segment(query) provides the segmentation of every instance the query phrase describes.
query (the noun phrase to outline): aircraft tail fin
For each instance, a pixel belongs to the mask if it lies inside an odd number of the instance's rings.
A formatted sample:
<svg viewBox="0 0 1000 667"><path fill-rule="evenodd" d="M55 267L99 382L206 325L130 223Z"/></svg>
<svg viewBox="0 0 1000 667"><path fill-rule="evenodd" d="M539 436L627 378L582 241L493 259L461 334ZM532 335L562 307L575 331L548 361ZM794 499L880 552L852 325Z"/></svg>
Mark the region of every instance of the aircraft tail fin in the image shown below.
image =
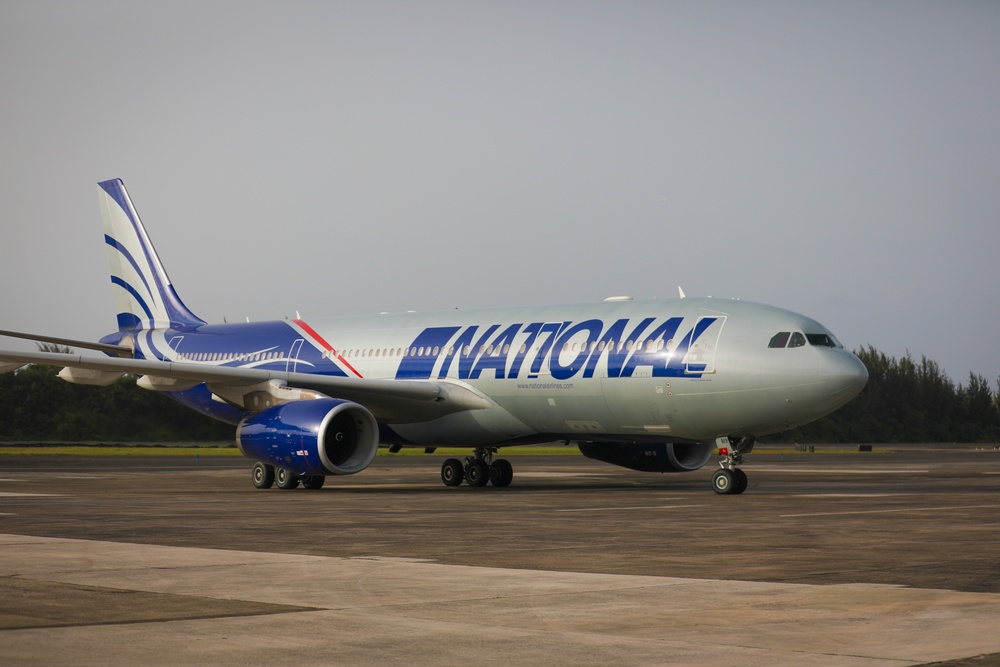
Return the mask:
<svg viewBox="0 0 1000 667"><path fill-rule="evenodd" d="M121 180L114 179L99 183L99 194L119 331L161 328L187 329L206 324L186 307L175 292Z"/></svg>

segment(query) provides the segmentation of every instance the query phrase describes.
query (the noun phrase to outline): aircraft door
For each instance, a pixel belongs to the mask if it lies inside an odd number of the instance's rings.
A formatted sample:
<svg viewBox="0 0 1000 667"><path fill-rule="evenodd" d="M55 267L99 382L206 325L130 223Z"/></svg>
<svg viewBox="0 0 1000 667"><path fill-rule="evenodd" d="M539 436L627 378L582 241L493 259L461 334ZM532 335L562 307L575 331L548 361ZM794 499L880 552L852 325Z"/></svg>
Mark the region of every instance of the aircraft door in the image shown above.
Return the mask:
<svg viewBox="0 0 1000 667"><path fill-rule="evenodd" d="M304 340L300 338L295 340L290 349L286 365L286 372L295 372L297 367L298 359Z"/></svg>
<svg viewBox="0 0 1000 667"><path fill-rule="evenodd" d="M726 316L699 317L693 331L694 341L690 346L684 358L685 374L712 374L716 372L715 364L717 348L722 329L726 320Z"/></svg>

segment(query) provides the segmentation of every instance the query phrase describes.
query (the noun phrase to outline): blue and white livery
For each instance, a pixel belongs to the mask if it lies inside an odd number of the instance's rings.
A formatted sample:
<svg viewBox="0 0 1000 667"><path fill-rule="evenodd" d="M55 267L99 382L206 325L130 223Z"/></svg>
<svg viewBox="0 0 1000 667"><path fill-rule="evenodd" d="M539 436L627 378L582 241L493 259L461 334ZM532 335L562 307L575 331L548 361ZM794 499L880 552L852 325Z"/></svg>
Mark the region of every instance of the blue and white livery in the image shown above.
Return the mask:
<svg viewBox="0 0 1000 667"><path fill-rule="evenodd" d="M594 304L401 314L315 320L294 319L255 323L209 324L192 313L177 295L120 179L98 184L118 327L98 344L10 332L4 334L101 351L104 355L0 352L0 371L10 371L30 362L62 366L60 376L71 382L106 385L131 372L143 388L164 392L204 414L235 424L237 445L254 462L252 482L259 488L320 488L327 476L358 473L370 464L378 448L465 446L473 451L465 460L449 459L442 464L441 479L449 486L510 486L514 475L510 463L494 456L502 446L557 441L576 442L585 456L638 470L660 472L692 471L704 467L718 447L722 458L712 483L716 493L743 493L748 477L738 465L759 436L788 429L827 415L857 396L867 381L867 369L820 323L790 311L748 302L690 298L644 301L618 298Z"/></svg>

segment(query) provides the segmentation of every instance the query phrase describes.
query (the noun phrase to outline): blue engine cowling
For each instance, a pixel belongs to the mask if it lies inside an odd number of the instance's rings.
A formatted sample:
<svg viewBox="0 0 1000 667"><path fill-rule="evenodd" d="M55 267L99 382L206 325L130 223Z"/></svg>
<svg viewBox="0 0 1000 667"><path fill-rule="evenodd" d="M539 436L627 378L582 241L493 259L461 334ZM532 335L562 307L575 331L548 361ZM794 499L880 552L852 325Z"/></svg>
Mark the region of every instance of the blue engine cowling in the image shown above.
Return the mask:
<svg viewBox="0 0 1000 667"><path fill-rule="evenodd" d="M643 472L683 472L697 470L705 465L714 452L714 442L674 443L655 443L654 444L581 442L577 444L581 452L589 458Z"/></svg>
<svg viewBox="0 0 1000 667"><path fill-rule="evenodd" d="M347 401L324 398L312 400L300 400L283 403L243 419L237 428L236 441L241 452L250 458L298 473L326 475L346 475L360 472L372 462L379 444L379 430L375 419L369 411L360 405Z"/></svg>

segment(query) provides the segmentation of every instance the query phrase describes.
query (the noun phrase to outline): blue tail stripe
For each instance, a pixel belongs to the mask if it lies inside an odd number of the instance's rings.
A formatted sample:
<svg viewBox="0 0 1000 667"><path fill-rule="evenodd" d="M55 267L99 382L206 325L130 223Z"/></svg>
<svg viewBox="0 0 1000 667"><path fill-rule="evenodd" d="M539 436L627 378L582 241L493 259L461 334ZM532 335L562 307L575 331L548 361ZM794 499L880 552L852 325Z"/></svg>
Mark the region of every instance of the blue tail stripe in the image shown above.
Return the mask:
<svg viewBox="0 0 1000 667"><path fill-rule="evenodd" d="M125 215L131 230L121 230L121 235L134 233L140 249L148 265L145 270L141 269L137 261L121 242L109 235L105 235L106 243L116 249L134 268L146 287L148 295L158 295L159 304L147 304L140 299L136 291L123 283L118 283L136 297L149 319L150 326L156 326L159 321L167 320L170 326L177 328L195 328L206 323L193 314L180 299L170 282L141 223L121 180L113 179L100 182L99 186L115 203ZM155 307L158 315L153 315L150 305Z"/></svg>
<svg viewBox="0 0 1000 667"><path fill-rule="evenodd" d="M153 292L147 281L143 272L129 251L117 241L105 233L106 243L114 248L126 258L142 281L145 286L148 293L152 294Z"/></svg>
<svg viewBox="0 0 1000 667"><path fill-rule="evenodd" d="M153 314L143 298L133 287L117 276L112 276L111 279L112 283L120 286L131 294L142 308L151 323L154 319Z"/></svg>
<svg viewBox="0 0 1000 667"><path fill-rule="evenodd" d="M117 320L119 332L124 332L139 329L142 327L142 322L140 319L130 312L120 313L117 316ZM120 344L120 336L119 338L109 344ZM105 342L103 338L101 342Z"/></svg>

